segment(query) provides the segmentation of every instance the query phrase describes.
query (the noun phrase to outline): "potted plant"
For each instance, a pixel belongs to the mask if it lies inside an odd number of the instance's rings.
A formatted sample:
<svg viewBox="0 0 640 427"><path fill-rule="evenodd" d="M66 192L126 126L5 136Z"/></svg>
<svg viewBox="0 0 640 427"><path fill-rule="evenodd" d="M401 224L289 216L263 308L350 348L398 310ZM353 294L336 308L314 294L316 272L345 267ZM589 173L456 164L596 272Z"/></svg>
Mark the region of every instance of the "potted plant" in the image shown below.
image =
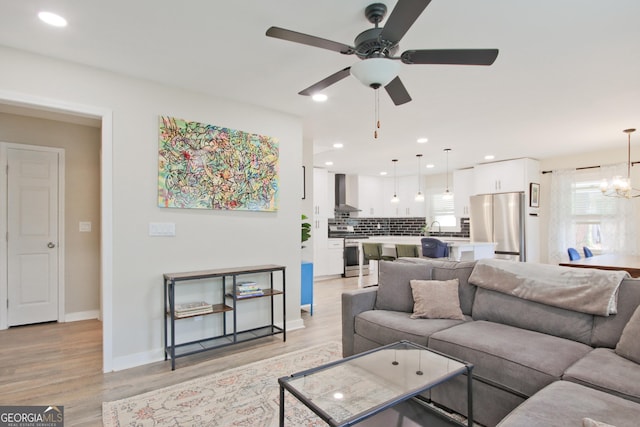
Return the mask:
<svg viewBox="0 0 640 427"><path fill-rule="evenodd" d="M307 219L309 218L306 215L302 214L301 217L302 221L301 228L301 243L303 243L308 240L311 236L311 227L310 223L303 221ZM304 244L302 247L305 248Z"/></svg>

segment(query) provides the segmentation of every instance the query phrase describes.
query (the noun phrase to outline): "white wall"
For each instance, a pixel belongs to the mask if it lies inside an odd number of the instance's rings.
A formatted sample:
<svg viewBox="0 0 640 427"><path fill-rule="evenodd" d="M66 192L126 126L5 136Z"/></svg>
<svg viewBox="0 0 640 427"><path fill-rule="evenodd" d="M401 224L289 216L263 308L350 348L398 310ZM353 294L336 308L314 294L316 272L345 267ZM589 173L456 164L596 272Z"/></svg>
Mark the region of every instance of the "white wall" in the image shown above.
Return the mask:
<svg viewBox="0 0 640 427"><path fill-rule="evenodd" d="M300 209L302 149L302 125L299 119L282 113L190 92L23 52L0 47L0 98L9 99L16 95L98 108L113 111L113 164L111 185L113 189L112 288L104 290L113 307L113 368L118 369L161 359L163 342L163 273L273 263L287 266L287 323L291 326L301 326L299 306L300 250ZM165 209L157 208L158 115L168 115L276 137L280 144L280 207L277 213ZM148 237L149 222L172 222L176 224L176 238Z"/></svg>

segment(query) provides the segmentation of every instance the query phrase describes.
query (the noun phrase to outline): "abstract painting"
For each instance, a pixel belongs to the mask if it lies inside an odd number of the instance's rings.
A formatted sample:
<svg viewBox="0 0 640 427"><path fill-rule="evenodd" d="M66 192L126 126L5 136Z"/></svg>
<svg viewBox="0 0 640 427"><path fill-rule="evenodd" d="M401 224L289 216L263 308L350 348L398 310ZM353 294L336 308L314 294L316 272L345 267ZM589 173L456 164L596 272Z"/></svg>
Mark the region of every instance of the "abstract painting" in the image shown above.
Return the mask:
<svg viewBox="0 0 640 427"><path fill-rule="evenodd" d="M167 116L159 116L159 152L158 207L229 210L278 211L279 178L279 155L277 139L270 137L217 126L190 121Z"/></svg>

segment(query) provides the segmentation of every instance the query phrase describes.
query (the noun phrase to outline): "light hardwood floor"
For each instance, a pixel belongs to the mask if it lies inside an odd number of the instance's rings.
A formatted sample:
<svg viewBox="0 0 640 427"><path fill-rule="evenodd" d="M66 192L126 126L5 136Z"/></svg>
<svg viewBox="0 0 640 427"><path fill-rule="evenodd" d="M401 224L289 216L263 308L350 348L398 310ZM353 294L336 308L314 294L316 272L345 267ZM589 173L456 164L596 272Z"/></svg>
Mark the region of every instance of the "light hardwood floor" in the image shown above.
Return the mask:
<svg viewBox="0 0 640 427"><path fill-rule="evenodd" d="M126 370L102 374L102 324L96 320L15 327L0 332L0 405L64 405L66 426L102 426L101 405L103 401L113 401L194 378L333 340L341 341L341 301L340 296L343 291L357 288L357 278L316 281L314 288L314 315L303 310L305 329L287 332L287 341L283 343L282 335L278 335L177 359L175 372L170 370L170 361L158 362Z"/></svg>

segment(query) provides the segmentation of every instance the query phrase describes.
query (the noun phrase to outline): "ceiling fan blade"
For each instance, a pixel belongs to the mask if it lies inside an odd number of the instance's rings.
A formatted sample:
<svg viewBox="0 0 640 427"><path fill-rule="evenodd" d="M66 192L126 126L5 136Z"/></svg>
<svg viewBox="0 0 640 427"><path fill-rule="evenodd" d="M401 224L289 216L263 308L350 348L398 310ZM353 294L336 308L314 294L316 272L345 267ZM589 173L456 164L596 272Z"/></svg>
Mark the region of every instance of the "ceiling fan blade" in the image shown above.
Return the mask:
<svg viewBox="0 0 640 427"><path fill-rule="evenodd" d="M412 100L405 87L398 76L385 86L385 88L395 105L401 105L408 102Z"/></svg>
<svg viewBox="0 0 640 427"><path fill-rule="evenodd" d="M350 74L350 67L346 67L309 87L299 92L300 95L310 96L351 75Z"/></svg>
<svg viewBox="0 0 640 427"><path fill-rule="evenodd" d="M498 54L498 49L443 49L441 50L409 50L402 53L401 58L402 62L406 64L446 64L469 65L492 65Z"/></svg>
<svg viewBox="0 0 640 427"><path fill-rule="evenodd" d="M340 43L318 37L281 28L272 26L267 30L266 35L272 37L316 47L330 50L345 54L352 54L356 51L353 47Z"/></svg>
<svg viewBox="0 0 640 427"><path fill-rule="evenodd" d="M398 0L398 1L392 12L387 19L380 35L381 39L393 42L395 44L399 42L423 11L429 4L431 0Z"/></svg>

